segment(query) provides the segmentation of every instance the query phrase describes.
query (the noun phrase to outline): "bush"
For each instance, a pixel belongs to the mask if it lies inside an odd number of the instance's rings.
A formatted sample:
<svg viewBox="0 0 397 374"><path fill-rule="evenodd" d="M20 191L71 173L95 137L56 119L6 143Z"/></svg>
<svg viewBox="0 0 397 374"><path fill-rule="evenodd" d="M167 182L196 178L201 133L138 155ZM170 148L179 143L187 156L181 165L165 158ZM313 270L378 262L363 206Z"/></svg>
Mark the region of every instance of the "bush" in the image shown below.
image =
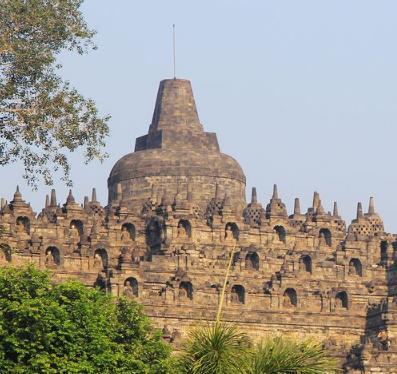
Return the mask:
<svg viewBox="0 0 397 374"><path fill-rule="evenodd" d="M143 315L141 308L135 302L122 298L115 302L111 297L96 289L88 288L76 281L69 281L59 285L53 285L47 272L40 271L31 267L0 269L0 373L151 373L155 374L168 373L170 347L162 341L160 334L151 328L148 318Z"/></svg>

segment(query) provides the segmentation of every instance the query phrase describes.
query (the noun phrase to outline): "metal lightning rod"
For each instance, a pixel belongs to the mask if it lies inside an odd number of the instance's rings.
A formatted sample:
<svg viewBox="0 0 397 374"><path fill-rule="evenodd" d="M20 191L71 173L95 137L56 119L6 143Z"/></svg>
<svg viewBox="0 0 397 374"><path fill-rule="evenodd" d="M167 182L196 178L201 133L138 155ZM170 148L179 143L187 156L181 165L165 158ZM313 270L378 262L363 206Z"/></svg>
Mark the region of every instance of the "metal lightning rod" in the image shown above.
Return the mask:
<svg viewBox="0 0 397 374"><path fill-rule="evenodd" d="M176 79L176 49L175 32L175 24L173 24L173 71L174 79Z"/></svg>

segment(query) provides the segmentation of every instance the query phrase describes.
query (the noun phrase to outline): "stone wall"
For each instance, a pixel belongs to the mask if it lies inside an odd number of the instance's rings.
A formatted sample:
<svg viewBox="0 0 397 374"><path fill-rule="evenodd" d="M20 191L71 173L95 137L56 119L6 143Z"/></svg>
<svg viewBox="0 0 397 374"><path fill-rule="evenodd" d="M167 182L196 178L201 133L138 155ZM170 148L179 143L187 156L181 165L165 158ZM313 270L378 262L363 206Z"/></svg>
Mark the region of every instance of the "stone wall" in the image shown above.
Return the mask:
<svg viewBox="0 0 397 374"><path fill-rule="evenodd" d="M88 287L96 285L116 296L124 295L135 298L145 306L146 312L164 332L164 337L177 347L189 327L215 318L221 289L230 254L235 251L226 297L223 319L234 323L257 339L269 334L313 335L331 350L348 372L378 370L392 373L397 362L396 330L397 318L395 294L396 285L396 236L384 233L371 234L373 217L362 215L359 224L368 226L368 235L351 234L357 219L346 231L341 217L324 213L320 203L303 214L296 212L288 217L278 196L274 196L265 210L256 200L249 204L245 209L260 211L261 223L246 223L250 214L237 214L224 198L214 195L208 202L206 212L197 212L193 202L185 197L169 202L154 199L137 213L121 205L114 205L104 208L93 198L82 206L76 203L71 193L62 207L51 201L37 217L17 191L12 202L1 207L0 222L6 232L2 240L5 245L0 258L3 266L33 263L39 267L52 269L56 282L71 278L81 279Z"/></svg>

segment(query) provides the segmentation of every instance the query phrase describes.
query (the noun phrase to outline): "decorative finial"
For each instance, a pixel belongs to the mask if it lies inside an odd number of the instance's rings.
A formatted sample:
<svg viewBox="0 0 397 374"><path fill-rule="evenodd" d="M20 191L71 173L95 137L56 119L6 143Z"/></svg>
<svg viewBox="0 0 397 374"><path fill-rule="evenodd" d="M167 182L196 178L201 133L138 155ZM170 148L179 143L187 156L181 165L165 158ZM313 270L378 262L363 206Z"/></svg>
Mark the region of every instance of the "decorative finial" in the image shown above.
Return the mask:
<svg viewBox="0 0 397 374"><path fill-rule="evenodd" d="M333 216L335 217L339 217L337 202L335 200L333 207Z"/></svg>
<svg viewBox="0 0 397 374"><path fill-rule="evenodd" d="M374 197L370 197L369 204L368 214L375 214L375 208Z"/></svg>
<svg viewBox="0 0 397 374"><path fill-rule="evenodd" d="M66 200L67 204L69 204L74 203L75 201L74 197L72 193L72 191L70 188L69 193L67 198L67 202Z"/></svg>
<svg viewBox="0 0 397 374"><path fill-rule="evenodd" d="M55 189L52 189L51 192L50 205L51 207L55 207L57 206L57 202L56 193Z"/></svg>
<svg viewBox="0 0 397 374"><path fill-rule="evenodd" d="M294 205L294 215L300 215L301 213L300 206L300 202L299 198L295 198Z"/></svg>
<svg viewBox="0 0 397 374"><path fill-rule="evenodd" d="M97 202L97 199L96 188L94 188L93 187L92 192L91 202Z"/></svg>
<svg viewBox="0 0 397 374"><path fill-rule="evenodd" d="M313 198L313 202L312 207L315 209L317 209L318 206L320 201L319 193L316 191L314 191Z"/></svg>
<svg viewBox="0 0 397 374"><path fill-rule="evenodd" d="M21 201L22 199L22 194L20 192L19 187L17 184L16 190L14 194L14 201Z"/></svg>
<svg viewBox="0 0 397 374"><path fill-rule="evenodd" d="M251 204L256 204L257 202L257 192L256 187L252 187L251 202Z"/></svg>
<svg viewBox="0 0 397 374"><path fill-rule="evenodd" d="M273 188L273 192L272 199L278 199L278 189L277 184L274 184Z"/></svg>
<svg viewBox="0 0 397 374"><path fill-rule="evenodd" d="M357 219L361 218L363 217L363 213L362 206L361 202L358 202L357 207Z"/></svg>
<svg viewBox="0 0 397 374"><path fill-rule="evenodd" d="M85 208L87 208L89 204L89 200L88 196L84 196L84 199L83 208L87 209Z"/></svg>
<svg viewBox="0 0 397 374"><path fill-rule="evenodd" d="M49 204L49 196L50 195L46 194L45 204L45 208L48 208Z"/></svg>

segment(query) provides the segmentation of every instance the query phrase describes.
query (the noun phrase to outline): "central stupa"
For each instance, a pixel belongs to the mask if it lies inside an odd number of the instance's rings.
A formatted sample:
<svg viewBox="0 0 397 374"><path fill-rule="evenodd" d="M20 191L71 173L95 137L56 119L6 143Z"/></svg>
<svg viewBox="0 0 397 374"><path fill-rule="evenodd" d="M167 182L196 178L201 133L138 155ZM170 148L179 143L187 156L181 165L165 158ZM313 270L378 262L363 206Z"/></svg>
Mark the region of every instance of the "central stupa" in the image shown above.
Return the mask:
<svg viewBox="0 0 397 374"><path fill-rule="evenodd" d="M135 151L124 156L116 163L111 172L108 180L109 196L109 204L119 203L131 209L141 209L143 203L151 198L160 198L173 199L178 194L188 196L196 204L204 209L208 203L215 195L227 197L236 210L242 210L245 206L245 175L239 164L231 157L220 152L216 134L205 132L199 119L190 81L181 79L168 79L160 82L158 93L152 120L147 134L136 139Z"/></svg>

